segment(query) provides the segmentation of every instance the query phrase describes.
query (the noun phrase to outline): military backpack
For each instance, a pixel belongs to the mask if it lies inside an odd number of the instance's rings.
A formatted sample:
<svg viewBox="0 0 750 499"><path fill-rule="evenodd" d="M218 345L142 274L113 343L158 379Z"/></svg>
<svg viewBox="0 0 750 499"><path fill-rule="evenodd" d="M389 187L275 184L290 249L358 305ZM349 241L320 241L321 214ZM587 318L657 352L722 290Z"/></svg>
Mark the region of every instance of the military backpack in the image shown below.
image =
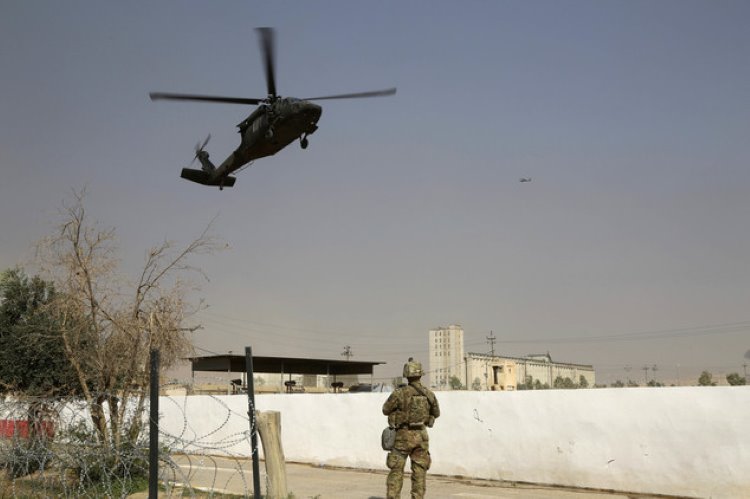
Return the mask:
<svg viewBox="0 0 750 499"><path fill-rule="evenodd" d="M406 421L410 427L422 428L426 424L430 416L430 405L429 400L423 392L419 391L419 393L414 394L410 394L406 407Z"/></svg>

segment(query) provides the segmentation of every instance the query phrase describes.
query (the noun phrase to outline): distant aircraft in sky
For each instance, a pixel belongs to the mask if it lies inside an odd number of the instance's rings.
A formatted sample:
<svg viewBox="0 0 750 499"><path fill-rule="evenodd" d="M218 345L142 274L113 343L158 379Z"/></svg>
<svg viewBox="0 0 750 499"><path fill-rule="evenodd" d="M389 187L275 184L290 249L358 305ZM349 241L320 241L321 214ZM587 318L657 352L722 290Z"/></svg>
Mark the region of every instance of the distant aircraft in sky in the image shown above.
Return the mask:
<svg viewBox="0 0 750 499"><path fill-rule="evenodd" d="M527 182L531 182L532 180L532 178L530 177L523 177L519 179L519 182L523 183Z"/></svg>

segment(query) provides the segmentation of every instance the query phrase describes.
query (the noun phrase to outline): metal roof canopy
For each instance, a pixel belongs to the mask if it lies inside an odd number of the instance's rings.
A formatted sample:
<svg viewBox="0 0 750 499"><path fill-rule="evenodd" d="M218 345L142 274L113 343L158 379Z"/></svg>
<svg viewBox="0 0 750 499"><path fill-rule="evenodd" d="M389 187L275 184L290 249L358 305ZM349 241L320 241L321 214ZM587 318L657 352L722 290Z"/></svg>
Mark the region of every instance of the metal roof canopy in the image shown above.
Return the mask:
<svg viewBox="0 0 750 499"><path fill-rule="evenodd" d="M368 374L372 376L375 365L385 364L385 362L377 362L342 360L295 358L284 357L253 356L253 372L259 373L303 374L314 375L351 375ZM191 361L192 371L235 372L246 373L245 355L215 355L187 358Z"/></svg>

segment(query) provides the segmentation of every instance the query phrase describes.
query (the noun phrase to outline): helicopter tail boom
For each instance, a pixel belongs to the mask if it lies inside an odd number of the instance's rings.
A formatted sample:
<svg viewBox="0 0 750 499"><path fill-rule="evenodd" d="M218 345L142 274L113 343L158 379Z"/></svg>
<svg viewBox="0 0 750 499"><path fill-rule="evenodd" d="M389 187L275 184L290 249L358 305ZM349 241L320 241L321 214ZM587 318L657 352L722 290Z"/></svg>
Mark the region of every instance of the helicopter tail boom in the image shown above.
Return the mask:
<svg viewBox="0 0 750 499"><path fill-rule="evenodd" d="M183 168L181 174L182 178L204 185L224 187L232 187L236 181L236 177L230 176L215 176L208 172L201 170L187 168Z"/></svg>

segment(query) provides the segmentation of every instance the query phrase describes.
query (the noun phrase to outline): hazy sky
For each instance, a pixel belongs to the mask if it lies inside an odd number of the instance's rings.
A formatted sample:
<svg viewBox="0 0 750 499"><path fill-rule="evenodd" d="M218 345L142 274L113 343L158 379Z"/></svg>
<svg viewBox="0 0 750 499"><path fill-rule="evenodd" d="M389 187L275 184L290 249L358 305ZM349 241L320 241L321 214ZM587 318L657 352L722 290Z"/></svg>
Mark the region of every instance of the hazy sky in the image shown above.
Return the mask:
<svg viewBox="0 0 750 499"><path fill-rule="evenodd" d="M386 360L375 376L390 379L410 354L427 361L427 330L457 322L465 328L467 352L489 352L486 336L493 330L498 352L515 356L549 351L555 360L595 365L598 380L644 379L643 366L657 365L656 379L696 380L701 370L741 373L750 344L750 5L745 1L596 1L315 2L49 1L3 2L0 12L0 269L24 262L34 241L51 232L58 210L73 188L89 187L88 213L117 230L125 269L133 273L148 247L165 239L189 242L216 216L214 232L231 246L226 252L194 260L211 277L198 294L210 306L199 318L206 328L194 337L198 347L214 352L239 351L251 344L257 354L337 358L349 344L357 360ZM396 97L323 102L323 115L306 151L295 144L239 174L235 187L222 191L180 180L179 171L191 161L195 143L212 133L207 149L217 164L240 143L235 126L253 110L247 106L149 101L150 90L265 98L266 89L256 31L257 26L277 27L277 89L281 95L301 97L398 87Z"/></svg>

